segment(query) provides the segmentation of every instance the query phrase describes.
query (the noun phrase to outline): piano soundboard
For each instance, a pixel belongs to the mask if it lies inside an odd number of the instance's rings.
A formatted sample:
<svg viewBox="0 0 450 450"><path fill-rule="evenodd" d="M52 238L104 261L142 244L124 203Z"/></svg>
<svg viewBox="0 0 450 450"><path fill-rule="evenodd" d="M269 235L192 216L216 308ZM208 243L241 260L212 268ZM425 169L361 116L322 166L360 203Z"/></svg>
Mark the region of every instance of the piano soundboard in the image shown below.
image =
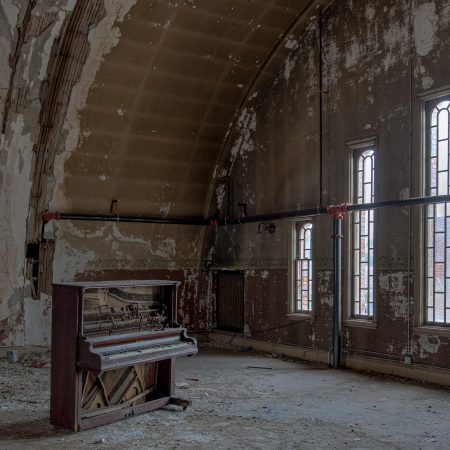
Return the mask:
<svg viewBox="0 0 450 450"><path fill-rule="evenodd" d="M54 284L53 294L51 408L50 417L51 423L57 426L78 431L161 407L171 403L186 406L187 402L174 398L174 376L175 358L182 356L191 356L198 352L196 340L188 336L186 330L177 323L177 293L179 282L171 281L148 280L138 281Z"/></svg>

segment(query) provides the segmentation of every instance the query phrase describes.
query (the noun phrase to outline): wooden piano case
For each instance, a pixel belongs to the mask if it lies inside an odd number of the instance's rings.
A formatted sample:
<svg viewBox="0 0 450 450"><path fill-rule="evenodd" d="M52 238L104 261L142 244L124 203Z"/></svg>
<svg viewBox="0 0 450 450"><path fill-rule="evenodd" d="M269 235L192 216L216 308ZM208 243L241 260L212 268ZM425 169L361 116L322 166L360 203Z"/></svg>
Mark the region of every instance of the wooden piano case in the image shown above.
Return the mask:
<svg viewBox="0 0 450 450"><path fill-rule="evenodd" d="M187 406L174 397L175 358L184 355L191 356L197 352L196 341L186 335L186 330L176 323L178 282L150 280L145 281L78 283L55 284L53 288L51 394L50 422L56 426L77 431L90 428L156 409L172 403Z"/></svg>

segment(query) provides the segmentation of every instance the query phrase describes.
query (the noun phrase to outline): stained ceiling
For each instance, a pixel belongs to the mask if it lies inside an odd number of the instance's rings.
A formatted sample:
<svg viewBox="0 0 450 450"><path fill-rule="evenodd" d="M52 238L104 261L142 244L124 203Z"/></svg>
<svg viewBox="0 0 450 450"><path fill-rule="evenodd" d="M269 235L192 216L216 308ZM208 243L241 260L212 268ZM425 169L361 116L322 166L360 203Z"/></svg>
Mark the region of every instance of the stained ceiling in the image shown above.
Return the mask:
<svg viewBox="0 0 450 450"><path fill-rule="evenodd" d="M135 214L165 216L203 216L214 171L227 131L245 100L274 79L289 51L288 41L295 26L314 12L315 1L299 0L219 0L159 1L139 0L120 25L120 42L105 57L89 94L86 108L81 114L82 134L86 137L66 162L64 188L68 208L71 212L103 214L108 211L112 199L119 199L120 214Z"/></svg>

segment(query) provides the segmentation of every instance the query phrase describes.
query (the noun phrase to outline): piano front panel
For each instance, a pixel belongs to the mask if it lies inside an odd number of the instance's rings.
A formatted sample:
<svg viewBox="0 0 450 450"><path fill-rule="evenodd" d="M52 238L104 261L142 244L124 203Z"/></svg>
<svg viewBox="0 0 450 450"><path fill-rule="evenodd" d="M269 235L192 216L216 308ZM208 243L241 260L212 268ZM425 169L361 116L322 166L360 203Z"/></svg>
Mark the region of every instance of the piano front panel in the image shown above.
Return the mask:
<svg viewBox="0 0 450 450"><path fill-rule="evenodd" d="M158 363L149 363L125 367L119 369L106 371L99 375L90 371L83 371L82 378L81 413L81 420L91 418L120 409L131 407L169 395L165 392L162 392L158 387L157 379Z"/></svg>

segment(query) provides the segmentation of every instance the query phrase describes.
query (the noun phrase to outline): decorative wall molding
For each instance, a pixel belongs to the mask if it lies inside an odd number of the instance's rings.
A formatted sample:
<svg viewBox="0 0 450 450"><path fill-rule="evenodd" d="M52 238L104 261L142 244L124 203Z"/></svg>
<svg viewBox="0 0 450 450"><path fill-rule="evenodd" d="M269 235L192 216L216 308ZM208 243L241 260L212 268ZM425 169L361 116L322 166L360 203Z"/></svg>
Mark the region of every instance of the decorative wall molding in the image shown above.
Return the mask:
<svg viewBox="0 0 450 450"><path fill-rule="evenodd" d="M378 257L378 264L380 270L408 270L408 255L382 255ZM412 256L410 259L411 268L415 267L414 266L414 260Z"/></svg>
<svg viewBox="0 0 450 450"><path fill-rule="evenodd" d="M313 266L315 266L317 270L318 269L328 269L332 270L333 268L333 258L331 257L317 257L313 259Z"/></svg>
<svg viewBox="0 0 450 450"><path fill-rule="evenodd" d="M139 258L141 259L119 258L98 258L88 262L86 269L88 271L113 270L136 270L163 269L169 270L184 269L198 269L201 263L200 259L183 258L173 259L155 258L151 259Z"/></svg>
<svg viewBox="0 0 450 450"><path fill-rule="evenodd" d="M214 268L227 268L239 270L270 269L281 269L288 270L288 258L243 258L235 261L219 263L215 262L213 265Z"/></svg>

